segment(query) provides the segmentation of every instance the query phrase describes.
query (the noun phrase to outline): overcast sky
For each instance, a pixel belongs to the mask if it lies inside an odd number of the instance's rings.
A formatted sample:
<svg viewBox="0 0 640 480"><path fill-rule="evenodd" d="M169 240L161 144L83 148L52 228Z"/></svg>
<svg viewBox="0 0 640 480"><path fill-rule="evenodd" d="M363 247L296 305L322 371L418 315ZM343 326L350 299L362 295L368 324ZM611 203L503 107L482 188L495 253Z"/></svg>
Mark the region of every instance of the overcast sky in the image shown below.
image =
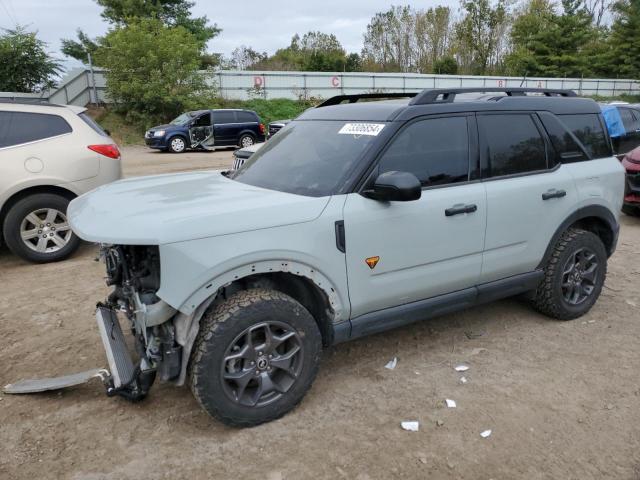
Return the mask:
<svg viewBox="0 0 640 480"><path fill-rule="evenodd" d="M303 34L311 30L318 30L328 33L334 33L348 52L359 52L362 45L362 35L370 19L376 12L388 10L392 2L380 0L272 0L267 2L252 0L196 0L193 11L196 16L206 15L212 23L216 23L222 30L221 34L210 42L208 50L228 55L236 47L243 44L271 54L278 48L288 45L291 37L296 33ZM60 51L60 38L71 38L75 36L75 30L80 27L91 36L103 35L109 26L100 18L101 8L92 0L0 0L0 28L11 28L16 22L38 31L39 37L48 43L51 52L62 59ZM409 3L419 8L427 8L439 4L458 5L457 0L422 0ZM67 66L76 66L75 62L64 61ZM395 4L406 3L399 1Z"/></svg>

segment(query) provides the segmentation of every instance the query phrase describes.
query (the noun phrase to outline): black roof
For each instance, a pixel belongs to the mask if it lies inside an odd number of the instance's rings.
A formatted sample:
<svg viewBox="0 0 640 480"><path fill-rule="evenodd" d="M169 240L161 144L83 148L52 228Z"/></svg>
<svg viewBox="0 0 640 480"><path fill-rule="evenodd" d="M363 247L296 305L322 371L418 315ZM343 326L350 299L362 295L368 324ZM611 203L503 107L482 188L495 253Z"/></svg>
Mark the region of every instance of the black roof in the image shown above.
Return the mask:
<svg viewBox="0 0 640 480"><path fill-rule="evenodd" d="M302 120L386 121L398 120L403 121L420 115L471 112L502 111L548 111L555 114L600 113L599 105L592 99L578 97L572 90L560 90L517 88L498 89L494 88L461 88L457 89L439 89L425 90L419 93L387 93L337 96L324 102L316 108L307 110L298 118ZM389 99L391 96L392 100L358 102L358 100ZM339 103L346 101L350 103Z"/></svg>

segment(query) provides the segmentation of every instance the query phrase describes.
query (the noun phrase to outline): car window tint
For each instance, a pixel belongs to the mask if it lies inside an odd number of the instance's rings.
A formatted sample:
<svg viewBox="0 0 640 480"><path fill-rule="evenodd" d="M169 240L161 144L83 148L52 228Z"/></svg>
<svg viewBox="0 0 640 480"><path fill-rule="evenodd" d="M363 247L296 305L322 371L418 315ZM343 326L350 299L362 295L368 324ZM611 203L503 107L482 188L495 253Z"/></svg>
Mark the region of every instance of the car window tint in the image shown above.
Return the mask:
<svg viewBox="0 0 640 480"><path fill-rule="evenodd" d="M241 112L236 112L237 116L237 122L246 123L254 122L258 122L256 115L250 112L240 111Z"/></svg>
<svg viewBox="0 0 640 480"><path fill-rule="evenodd" d="M12 112L7 127L0 144L0 148L3 147L21 144L57 136L71 132L72 128L63 118L57 115L20 112Z"/></svg>
<svg viewBox="0 0 640 480"><path fill-rule="evenodd" d="M633 114L631 110L627 108L618 108L620 115L622 119L625 130L627 133L634 132L639 128L638 123Z"/></svg>
<svg viewBox="0 0 640 480"><path fill-rule="evenodd" d="M84 112L77 115L96 132L101 135L107 137L109 136L106 131L102 129L102 128L98 123L85 113Z"/></svg>
<svg viewBox="0 0 640 480"><path fill-rule="evenodd" d="M550 139L555 155L554 163L571 163L590 159L586 152L586 147L582 146L579 141L555 115L547 112L541 112L539 116Z"/></svg>
<svg viewBox="0 0 640 480"><path fill-rule="evenodd" d="M413 173L420 181L423 186L441 185L467 181L469 173L469 146L467 122L466 117L448 117L444 118L431 119L415 122L406 127L393 141L380 160L379 169L380 174L390 171L401 171Z"/></svg>
<svg viewBox="0 0 640 480"><path fill-rule="evenodd" d="M209 113L201 115L194 121L193 126L197 127L206 126L210 126L211 124L211 115Z"/></svg>
<svg viewBox="0 0 640 480"><path fill-rule="evenodd" d="M558 117L563 124L578 138L592 158L598 158L607 157L612 155L612 150L611 145L606 134L599 114L571 114L569 115L559 115Z"/></svg>
<svg viewBox="0 0 640 480"><path fill-rule="evenodd" d="M215 111L213 115L214 117L214 123L219 124L232 123L236 123L235 112L231 111Z"/></svg>
<svg viewBox="0 0 640 480"><path fill-rule="evenodd" d="M547 164L544 141L531 116L522 114L502 114L500 115L482 115L478 117L480 129L486 141L489 158L489 176L493 177L507 175L517 174L547 169Z"/></svg>
<svg viewBox="0 0 640 480"><path fill-rule="evenodd" d="M8 131L10 123L10 118L13 113L5 111L0 111L0 147L5 146L6 138Z"/></svg>

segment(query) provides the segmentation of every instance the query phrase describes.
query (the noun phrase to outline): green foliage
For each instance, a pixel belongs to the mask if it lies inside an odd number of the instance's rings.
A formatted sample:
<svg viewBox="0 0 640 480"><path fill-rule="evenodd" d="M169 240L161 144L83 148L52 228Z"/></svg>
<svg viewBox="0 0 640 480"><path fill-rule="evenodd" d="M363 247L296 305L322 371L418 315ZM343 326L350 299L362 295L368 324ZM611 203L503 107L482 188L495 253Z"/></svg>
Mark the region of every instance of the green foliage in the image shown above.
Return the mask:
<svg viewBox="0 0 640 480"><path fill-rule="evenodd" d="M361 65L359 55L354 53L347 55L343 47L334 35L316 31L312 31L305 34L302 38L297 34L293 36L289 46L285 48L277 50L275 54L269 57L266 53L261 54L248 47L242 47L242 55L236 55L235 50L233 56L247 60L245 61L235 61L238 69L242 64L246 69L257 70L291 70L314 71L358 71Z"/></svg>
<svg viewBox="0 0 640 480"><path fill-rule="evenodd" d="M14 29L6 29L0 37L0 91L17 92L38 92L56 85L55 78L62 70L60 63L49 55L46 50L46 43L38 39L35 33L26 31L23 27L18 26Z"/></svg>
<svg viewBox="0 0 640 480"><path fill-rule="evenodd" d="M459 53L473 74L482 75L489 73L498 63L500 41L507 27L507 13L504 1L500 0L493 6L488 0L463 0L461 4L465 12L465 16L456 26L456 38Z"/></svg>
<svg viewBox="0 0 640 480"><path fill-rule="evenodd" d="M445 56L435 61L433 65L433 69L434 73L441 74L456 75L458 72L458 64L454 57L450 56Z"/></svg>
<svg viewBox="0 0 640 480"><path fill-rule="evenodd" d="M137 115L144 117L172 117L186 110L196 108L212 96L214 92L206 85L204 76L199 73L201 46L200 41L184 27L169 27L157 19L138 19L138 20L111 30L104 38L95 56L101 65L108 65L109 69L105 72L107 83L107 93L120 111L126 111L130 116Z"/></svg>
<svg viewBox="0 0 640 480"><path fill-rule="evenodd" d="M611 29L610 46L610 63L612 72L620 76L630 78L640 78L640 1L636 0L618 0L613 7L615 18Z"/></svg>
<svg viewBox="0 0 640 480"><path fill-rule="evenodd" d="M102 17L109 22L118 26L126 25L139 19L158 19L167 26L172 27L179 26L184 28L194 35L197 40L204 46L206 42L219 34L221 30L215 25L209 26L207 16L193 18L190 11L195 3L187 0L95 0L103 9Z"/></svg>
<svg viewBox="0 0 640 480"><path fill-rule="evenodd" d="M61 50L64 55L74 58L85 64L88 64L88 53L90 53L93 58L98 47L97 41L92 39L85 33L81 29L77 29L77 40L69 39L62 39L61 42L62 45Z"/></svg>

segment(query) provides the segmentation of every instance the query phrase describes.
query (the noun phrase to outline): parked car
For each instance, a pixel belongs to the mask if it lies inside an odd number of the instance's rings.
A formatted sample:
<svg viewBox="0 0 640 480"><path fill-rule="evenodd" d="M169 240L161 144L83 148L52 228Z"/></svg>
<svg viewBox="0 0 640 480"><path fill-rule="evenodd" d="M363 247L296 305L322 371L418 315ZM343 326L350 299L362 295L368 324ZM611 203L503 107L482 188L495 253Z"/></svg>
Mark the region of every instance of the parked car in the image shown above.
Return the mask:
<svg viewBox="0 0 640 480"><path fill-rule="evenodd" d="M0 243L5 243L13 253L28 261L40 263L61 260L67 257L78 247L80 240L71 230L67 217L67 205L72 199L97 187L121 178L120 153L115 143L103 129L86 114L86 108L17 101L0 101L0 160L2 174L0 178Z"/></svg>
<svg viewBox="0 0 640 480"><path fill-rule="evenodd" d="M265 142L265 127L258 116L254 111L235 109L217 109L192 111L184 113L167 124L153 127L145 133L145 142L148 147L163 150L167 150L173 153L182 153L188 149L209 149L222 146L234 146L247 147L257 142Z"/></svg>
<svg viewBox="0 0 640 480"><path fill-rule="evenodd" d="M614 147L614 152L620 158L640 145L640 109L635 105L620 103L614 103L600 106Z"/></svg>
<svg viewBox="0 0 640 480"><path fill-rule="evenodd" d="M357 103L358 96L347 96L352 103L310 109L288 125L235 172L196 172L123 180L72 201L69 209L71 225L81 238L100 243L112 292L95 313L111 371L107 382L108 393L138 400L146 395L155 377L181 386L186 382L206 412L233 426L251 426L280 417L297 405L309 389L318 369L323 347L512 295L526 294L534 308L553 319L568 320L582 316L595 304L605 281L607 260L616 248L624 186L624 170L613 154L599 107L593 100L576 98L571 90L481 89L504 94L482 101L457 96L478 91L473 89L425 90L409 100ZM134 363L115 314L125 312L142 358Z"/></svg>
<svg viewBox="0 0 640 480"><path fill-rule="evenodd" d="M288 119L284 120L280 120L274 121L269 123L268 128L268 138L270 138L274 135L291 121L291 119Z"/></svg>
<svg viewBox="0 0 640 480"><path fill-rule="evenodd" d="M253 145L245 148L238 149L233 152L234 160L232 169L236 170L243 166L246 160L248 159L265 144L263 143L257 143Z"/></svg>
<svg viewBox="0 0 640 480"><path fill-rule="evenodd" d="M629 215L636 216L640 216L640 147L638 147L625 155L622 161L622 164L626 171L626 186L623 206L622 211Z"/></svg>

